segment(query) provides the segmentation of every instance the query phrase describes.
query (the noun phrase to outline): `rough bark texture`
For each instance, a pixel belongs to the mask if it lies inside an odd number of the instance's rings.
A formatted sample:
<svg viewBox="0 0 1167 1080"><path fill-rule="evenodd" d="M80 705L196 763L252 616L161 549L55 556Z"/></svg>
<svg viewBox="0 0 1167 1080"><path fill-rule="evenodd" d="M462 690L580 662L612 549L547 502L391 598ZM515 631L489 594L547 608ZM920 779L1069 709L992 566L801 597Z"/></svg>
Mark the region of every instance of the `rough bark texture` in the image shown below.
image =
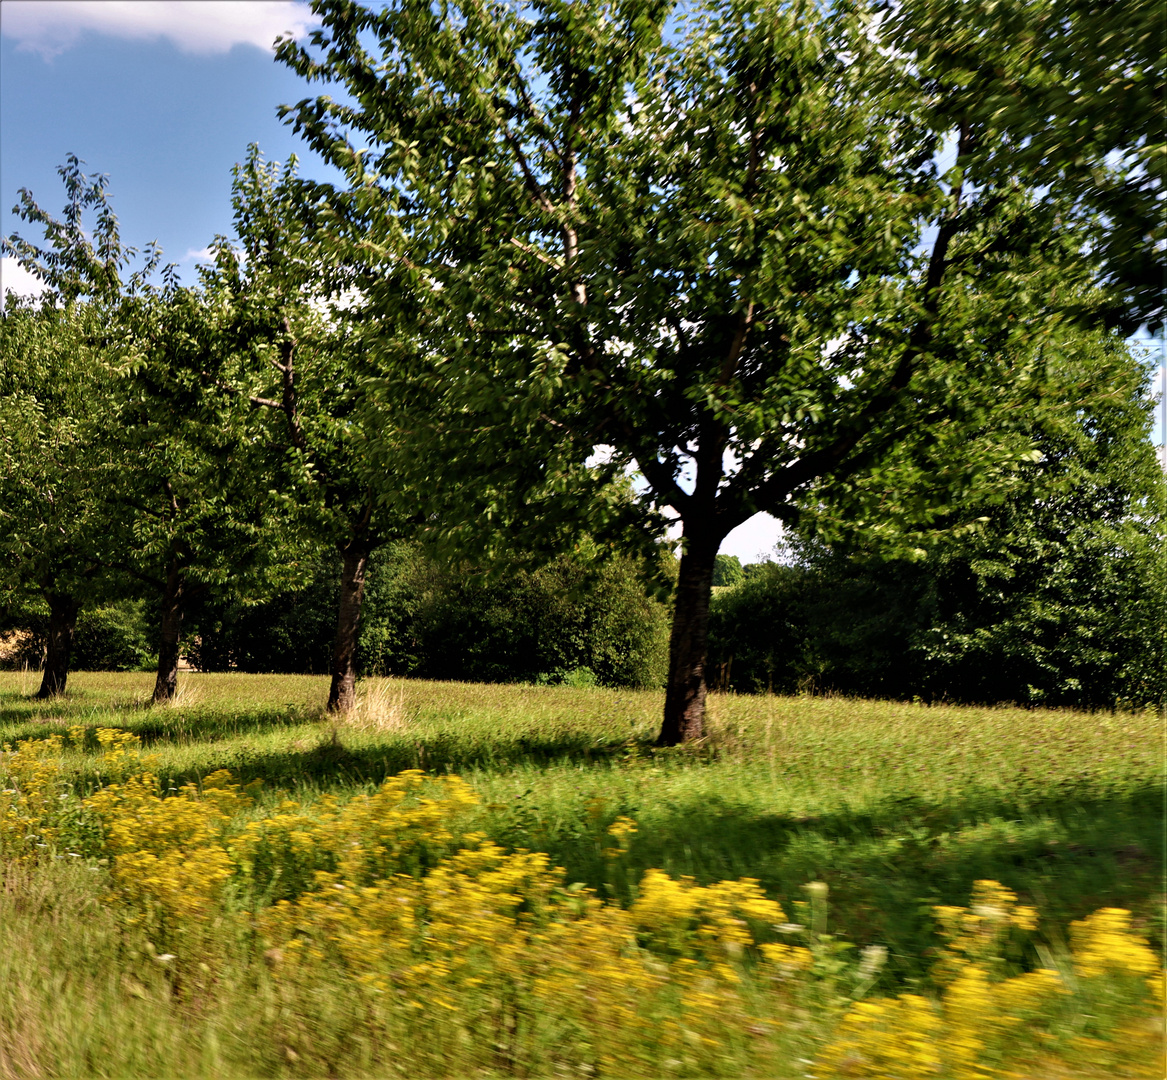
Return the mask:
<svg viewBox="0 0 1167 1080"><path fill-rule="evenodd" d="M81 603L68 595L52 593L48 596L50 611L47 652L41 685L36 696L39 700L65 693L77 616Z"/></svg>
<svg viewBox="0 0 1167 1080"><path fill-rule="evenodd" d="M710 603L715 560L719 542L714 538L686 528L686 545L680 563L670 644L669 668L663 724L658 741L660 745L675 745L703 737L707 687L705 668L706 664Z"/></svg>
<svg viewBox="0 0 1167 1080"><path fill-rule="evenodd" d="M331 681L327 710L333 713L349 712L355 704L355 657L361 608L370 548L362 539L356 539L342 550L343 564Z"/></svg>
<svg viewBox="0 0 1167 1080"><path fill-rule="evenodd" d="M168 702L174 697L176 691L182 621L184 612L184 580L181 570L172 566L168 572L161 608L161 630L156 681L153 696L154 703L161 704Z"/></svg>

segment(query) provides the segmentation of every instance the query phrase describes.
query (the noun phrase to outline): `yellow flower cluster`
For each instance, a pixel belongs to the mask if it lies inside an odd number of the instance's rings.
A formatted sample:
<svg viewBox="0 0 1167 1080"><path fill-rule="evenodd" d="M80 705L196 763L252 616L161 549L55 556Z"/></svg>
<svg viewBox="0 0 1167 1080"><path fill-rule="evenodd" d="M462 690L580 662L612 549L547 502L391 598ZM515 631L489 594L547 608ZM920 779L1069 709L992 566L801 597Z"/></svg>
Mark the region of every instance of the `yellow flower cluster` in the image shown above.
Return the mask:
<svg viewBox="0 0 1167 1080"><path fill-rule="evenodd" d="M1077 995L1088 999L1093 988L1080 983L1110 974L1145 975L1160 971L1155 957L1146 942L1131 931L1129 912L1104 908L1073 927L1073 966L1080 985L1070 986L1064 973L1048 967L1006 977L1004 947L1009 931L1031 932L1036 926L1036 911L1018 904L1015 895L995 881L979 881L968 908L939 907L934 910L947 944L933 973L944 989L939 1003L914 995L856 1003L843 1017L834 1040L817 1063L824 1075L911 1080L940 1077L968 1080L1029 1076L1025 1066L1041 1071L1066 1051L1079 1061L1087 1049L1092 1065L1130 1076L1140 1061L1155 1069L1154 991L1132 993L1110 1014L1136 1021L1107 1039L1070 1037L1059 1050L1056 1027L1067 998Z"/></svg>
<svg viewBox="0 0 1167 1080"><path fill-rule="evenodd" d="M149 922L153 935L183 934L181 965L198 954L195 931L219 923L261 943L276 986L301 1001L343 980L371 1015L446 1048L491 1046L498 1072L523 1072L531 1046L572 1048L562 1070L613 1075L718 1074L725 1062L765 1051L762 1038L792 1020L790 1031L805 1028L816 977L845 965L835 954L846 946L825 935L827 885L811 883L812 930L795 927L752 878L701 885L650 868L626 910L567 878L543 853L504 850L479 834L459 832L458 821L478 800L464 780L409 771L387 779L376 792L341 802L325 795L310 806L288 799L263 812L225 770L165 793L131 734L103 728L96 733L106 786L81 802L81 813L99 825L115 897L135 922ZM996 881L979 881L967 906L934 909L943 944L933 971L939 998L915 994L823 1006L813 1022L834 1032L812 1071L815 1076L972 1080L1054 1074L1068 1061L1088 1062L1101 1076L1157 1068L1163 983L1158 960L1123 910L1104 908L1071 927L1072 958L1030 972L1010 963L1037 925L1037 913ZM5 747L0 762L0 856L27 859L57 843L69 794L61 779L62 736ZM609 828L609 859L626 856L639 826L620 816ZM801 933L811 948L774 942L775 931ZM856 997L872 985L860 964ZM87 734L78 727L70 740L81 746Z"/></svg>
<svg viewBox="0 0 1167 1080"><path fill-rule="evenodd" d="M750 923L761 929L785 918L754 881L723 882L706 889L652 870L644 876L638 899L628 911L602 902L590 889L566 885L562 870L551 867L545 854L510 852L471 834L462 849L438 862L423 875L369 876L367 864L358 859L340 864L335 872L317 871L310 891L261 911L255 921L282 978L303 979L339 968L369 992L372 1001L383 1000L418 1013L418 1023L441 1026L456 1043L507 1030L513 1039L535 1035L590 1045L598 1071L654 1072L663 1057L696 1068L714 1061L729 1031L742 1030L754 1021L741 995L739 966L755 943ZM635 828L626 820L618 827L625 837Z"/></svg>
<svg viewBox="0 0 1167 1080"><path fill-rule="evenodd" d="M650 869L642 877L636 899L629 911L641 938L655 952L705 960L719 976L732 983L738 978L726 964L726 959L739 959L755 941L750 927L767 928L786 922L786 916L776 902L767 899L756 881L749 879L719 882L708 887L696 886L690 878L674 879L660 870ZM768 943L761 946L763 955L805 968L811 966L809 950Z"/></svg>
<svg viewBox="0 0 1167 1080"><path fill-rule="evenodd" d="M629 851L631 844L631 839L638 830L634 820L626 816L619 816L607 830L607 834L615 840L618 846L605 848L603 853L606 858L613 859L619 858Z"/></svg>
<svg viewBox="0 0 1167 1080"><path fill-rule="evenodd" d="M408 770L385 780L376 794L356 797L341 805L334 797L324 796L310 808L285 798L275 812L249 822L228 845L242 876L252 884L259 900L287 899L319 886L317 874L333 873L353 885L366 885L405 870L416 872L434 861L456 839L451 823L459 812L478 803L469 785L456 776L432 778L418 770Z"/></svg>
<svg viewBox="0 0 1167 1080"><path fill-rule="evenodd" d="M42 740L23 740L15 747L5 743L0 754L0 841L0 856L13 861L30 861L54 845L59 832L55 825L61 796L64 792L59 761L63 743L62 736L54 734Z"/></svg>
<svg viewBox="0 0 1167 1080"><path fill-rule="evenodd" d="M1033 908L1018 904L1016 895L995 881L982 880L975 883L969 907L939 906L934 909L941 935L947 941L940 959L932 974L942 986L963 974L969 962L987 966L1000 974L1008 951L1009 939L1014 933L1029 934L1037 927L1037 913Z"/></svg>
<svg viewBox="0 0 1167 1080"><path fill-rule="evenodd" d="M201 790L194 784L186 784L172 797L164 797L157 777L147 772L129 777L123 783L109 785L84 801L84 805L103 822L106 847L112 857L111 877L122 899L147 917L179 921L205 918L210 912L218 889L232 876L233 864L224 844L224 835L234 813L251 803L223 769L204 778Z"/></svg>
<svg viewBox="0 0 1167 1080"><path fill-rule="evenodd" d="M1131 932L1129 911L1113 908L1102 908L1083 921L1074 922L1071 927L1071 938L1075 973L1082 978L1095 978L1111 972L1124 975L1155 976L1160 974L1157 958L1145 942ZM1162 980L1156 977L1152 980L1154 985L1161 988Z"/></svg>

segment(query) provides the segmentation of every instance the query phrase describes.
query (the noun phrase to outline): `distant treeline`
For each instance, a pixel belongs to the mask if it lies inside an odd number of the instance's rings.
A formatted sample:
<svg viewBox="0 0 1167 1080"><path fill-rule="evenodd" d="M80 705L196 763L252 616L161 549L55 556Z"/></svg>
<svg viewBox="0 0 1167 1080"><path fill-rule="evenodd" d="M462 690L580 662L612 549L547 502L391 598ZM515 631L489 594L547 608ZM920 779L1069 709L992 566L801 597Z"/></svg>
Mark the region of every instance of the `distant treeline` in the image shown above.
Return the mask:
<svg viewBox="0 0 1167 1080"><path fill-rule="evenodd" d="M538 569L490 576L471 567L444 565L425 555L417 545L401 542L380 547L371 558L360 625L356 665L362 675L392 674L451 680L573 682L642 687L661 685L666 675L669 606L650 595L660 587L634 560L617 556L603 562L567 554ZM329 553L318 557L307 585L254 602L210 594L190 610L185 657L198 670L327 674L331 670L340 579L338 560ZM78 618L73 654L75 669L152 670L157 649L154 613L141 603L125 602L83 611ZM36 604L9 613L4 623L14 646L0 664L36 667L43 662L48 626L47 606Z"/></svg>
<svg viewBox="0 0 1167 1080"><path fill-rule="evenodd" d="M711 617L710 683L737 692L829 692L887 698L1108 707L1154 703L1162 693L1162 560L1152 531L1128 520L1120 529L1047 543L1042 561L1032 529L1024 558L990 533L974 535L919 561L873 557L803 541L785 551L781 560L745 565L731 556L719 555ZM494 682L522 681L640 687L661 686L666 676L670 607L660 596L659 579L635 561L565 555L539 569L489 575L464 566L443 565L412 543L395 543L375 552L369 574L357 654L360 674ZM329 672L340 573L335 558L321 557L309 584L257 603L208 597L191 614L186 658L200 671ZM128 601L81 612L73 651L78 669L150 670L156 650L156 620L142 603ZM35 665L43 655L48 613L34 606L7 613L8 666Z"/></svg>
<svg viewBox="0 0 1167 1080"><path fill-rule="evenodd" d="M1070 559L1022 569L970 552L919 562L853 558L825 549L803 551L796 560L749 565L739 583L714 595L710 634L710 685L742 692L831 692L868 697L965 703L1015 703L1086 707L1140 706L1163 700L1162 561L1149 544L1088 563Z"/></svg>

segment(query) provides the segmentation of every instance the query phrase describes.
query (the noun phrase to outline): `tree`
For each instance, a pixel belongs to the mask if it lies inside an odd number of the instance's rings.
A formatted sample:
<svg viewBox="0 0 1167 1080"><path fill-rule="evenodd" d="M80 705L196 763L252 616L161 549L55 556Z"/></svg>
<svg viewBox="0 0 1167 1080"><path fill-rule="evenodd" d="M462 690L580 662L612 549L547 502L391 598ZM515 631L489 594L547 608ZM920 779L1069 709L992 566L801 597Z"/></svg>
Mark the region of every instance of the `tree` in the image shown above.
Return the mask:
<svg viewBox="0 0 1167 1080"><path fill-rule="evenodd" d="M408 520L377 503L364 453L359 360L362 344L343 313L328 304L344 283L343 267L329 267L317 241L316 208L311 186L298 181L294 157L286 167L264 162L257 146L251 145L246 162L234 168L234 222L241 249L237 254L223 238L217 243L217 264L203 275L206 287L224 303L235 347L223 353L214 372L202 372L219 390L259 411L266 442L289 468L285 500L302 533L340 553L341 571L327 709L332 712L348 712L355 704L356 663L361 613L370 556L380 545L409 533Z"/></svg>
<svg viewBox="0 0 1167 1080"><path fill-rule="evenodd" d="M0 547L3 551L3 586L11 602L30 588L41 594L48 607L43 676L37 697L48 697L65 692L76 621L83 602L100 594L103 584L100 559L100 488L108 479L110 465L92 421L105 412L106 393L97 359L87 345L86 311L18 303L10 297L0 321Z"/></svg>
<svg viewBox="0 0 1167 1080"><path fill-rule="evenodd" d="M282 541L287 531L282 501L272 494L282 482L249 422L249 413L206 378L206 372L237 347L214 294L169 282L161 289L150 288L120 306L118 328L122 368L114 430L121 463L117 485L107 493L114 567L157 598L159 623L158 665L153 700L163 704L175 695L183 623L190 604L211 589L262 590L276 586L288 574Z"/></svg>
<svg viewBox="0 0 1167 1080"><path fill-rule="evenodd" d="M108 177L83 173L82 162L73 155L58 170L69 197L61 220L39 208L30 191L21 188L16 214L43 229L47 246L42 248L16 234L0 239L0 249L43 280L48 289L38 302L21 303L7 296L0 327L0 548L5 554L5 586L12 591L31 585L43 594L49 609L45 666L38 697L48 697L65 691L76 621L82 605L109 593L107 530L103 494L112 483L117 461L110 442L114 380L110 366L108 324L120 299L141 289L158 263L160 252L149 247L144 264L123 282L120 274L138 253L123 244L107 195ZM87 211L95 217L89 229L84 221Z"/></svg>
<svg viewBox="0 0 1167 1080"><path fill-rule="evenodd" d="M366 305L399 330L380 350L385 434L376 442L413 479L398 490L431 491L429 504L449 532L491 517L527 527L607 512L594 495L619 470L634 466L648 483L647 503L679 515L683 534L661 743L702 736L709 606L716 554L725 535L760 509L791 523L825 486L861 498L882 487L872 519L926 522L1033 454L1025 433L1044 401L1035 341L1053 331L1059 307L1091 298L1096 266L1082 253L1097 227L1087 202L1016 180L1001 167L1004 136L958 88L962 73L886 47L870 7L738 0L731 3L449 3L398 0L373 13L345 0L315 3L323 24L306 47L284 39L277 56L306 78L343 84L353 103L311 98L283 111L316 150L346 173L350 189L330 198L336 257L364 268ZM956 164L943 173L934 162L951 138ZM640 518L641 536L660 535L659 515ZM408 346L398 328L415 327Z"/></svg>
<svg viewBox="0 0 1167 1080"><path fill-rule="evenodd" d="M980 701L1010 700L1067 705L1112 707L1122 702L1142 705L1162 700L1167 683L1161 585L1155 567L1163 531L1163 480L1150 439L1149 369L1122 340L1110 335L1081 335L1067 343L1060 359L1065 396L1081 405L1062 424L1034 432L1042 460L1023 470L1028 475L997 504L977 507L986 524L923 563L933 617L911 641L923 695Z"/></svg>

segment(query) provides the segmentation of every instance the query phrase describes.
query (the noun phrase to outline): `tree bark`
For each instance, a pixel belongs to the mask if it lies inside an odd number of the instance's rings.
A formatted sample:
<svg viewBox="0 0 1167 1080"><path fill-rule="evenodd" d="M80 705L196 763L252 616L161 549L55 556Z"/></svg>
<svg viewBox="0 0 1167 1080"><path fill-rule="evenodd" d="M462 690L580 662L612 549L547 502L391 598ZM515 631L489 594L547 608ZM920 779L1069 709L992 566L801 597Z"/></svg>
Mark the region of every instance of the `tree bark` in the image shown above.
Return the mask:
<svg viewBox="0 0 1167 1080"><path fill-rule="evenodd" d="M171 565L168 571L161 607L161 628L156 681L153 696L154 704L163 704L173 699L176 691L181 633L185 601L185 578L179 566Z"/></svg>
<svg viewBox="0 0 1167 1080"><path fill-rule="evenodd" d="M47 650L41 686L35 696L39 699L44 699L64 693L69 669L77 616L81 606L79 601L66 594L50 593L48 597L50 612Z"/></svg>
<svg viewBox="0 0 1167 1080"><path fill-rule="evenodd" d="M350 711L355 705L355 657L364 587L370 548L367 538L362 535L353 539L342 550L343 563L331 681L327 709L331 713L344 713Z"/></svg>
<svg viewBox="0 0 1167 1080"><path fill-rule="evenodd" d="M658 745L670 746L703 738L707 686L705 669L707 656L710 602L715 561L720 539L713 532L685 524L685 547L680 563L670 644L670 657L663 724L658 739Z"/></svg>

